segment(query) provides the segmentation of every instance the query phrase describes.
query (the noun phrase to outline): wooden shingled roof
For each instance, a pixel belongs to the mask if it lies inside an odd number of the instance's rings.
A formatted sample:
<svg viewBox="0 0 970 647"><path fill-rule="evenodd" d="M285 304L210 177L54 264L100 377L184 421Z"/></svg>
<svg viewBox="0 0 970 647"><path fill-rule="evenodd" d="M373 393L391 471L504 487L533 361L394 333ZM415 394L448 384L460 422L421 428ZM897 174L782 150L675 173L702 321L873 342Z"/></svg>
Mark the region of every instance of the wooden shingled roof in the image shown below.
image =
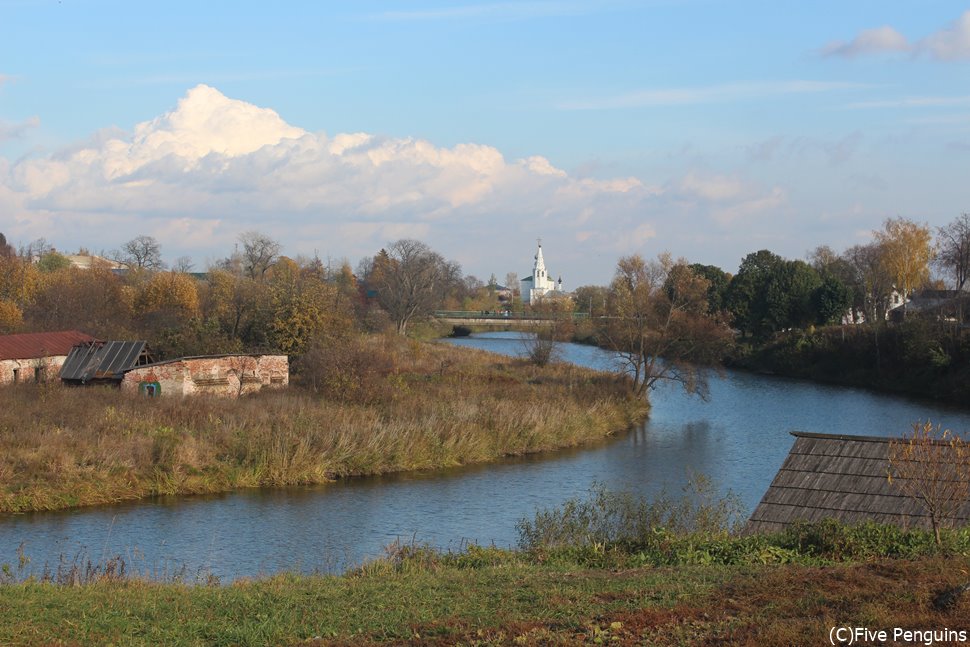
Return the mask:
<svg viewBox="0 0 970 647"><path fill-rule="evenodd" d="M907 496L898 485L887 479L889 467L888 454L890 438L882 437L819 434L792 432L795 441L787 458L747 523L746 532L777 532L796 521L819 521L826 518L833 518L846 523L860 523L866 521L909 527L931 528L930 519L919 502ZM970 503L964 505L956 521L960 524L970 523Z"/></svg>

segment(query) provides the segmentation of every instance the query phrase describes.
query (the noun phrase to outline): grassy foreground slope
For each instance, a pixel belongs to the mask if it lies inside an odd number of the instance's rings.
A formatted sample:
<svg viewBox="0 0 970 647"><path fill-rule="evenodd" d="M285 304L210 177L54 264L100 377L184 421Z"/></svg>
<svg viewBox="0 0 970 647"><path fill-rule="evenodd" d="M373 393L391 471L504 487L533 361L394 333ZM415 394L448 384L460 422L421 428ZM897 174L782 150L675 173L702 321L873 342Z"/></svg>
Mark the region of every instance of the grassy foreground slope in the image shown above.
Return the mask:
<svg viewBox="0 0 970 647"><path fill-rule="evenodd" d="M820 566L692 566L613 569L535 563L512 556L477 555L481 563L380 563L343 577L301 577L288 575L223 587L103 581L78 587L31 583L0 586L0 645L366 645L370 644L473 645L511 644L532 645L614 644L619 645L825 645L832 626L863 626L875 629L968 629L970 605L965 598L946 610L933 609L933 592L965 580L970 563L966 557L929 558Z"/></svg>
<svg viewBox="0 0 970 647"><path fill-rule="evenodd" d="M55 509L136 499L153 495L221 492L237 488L320 483L340 477L453 466L576 445L619 432L645 417L648 404L628 398L626 386L614 376L569 365L538 367L516 360L477 351L392 338L373 337L360 346L345 369L319 373L318 393L294 387L232 401L218 398L138 398L113 389L26 385L0 389L0 513Z"/></svg>

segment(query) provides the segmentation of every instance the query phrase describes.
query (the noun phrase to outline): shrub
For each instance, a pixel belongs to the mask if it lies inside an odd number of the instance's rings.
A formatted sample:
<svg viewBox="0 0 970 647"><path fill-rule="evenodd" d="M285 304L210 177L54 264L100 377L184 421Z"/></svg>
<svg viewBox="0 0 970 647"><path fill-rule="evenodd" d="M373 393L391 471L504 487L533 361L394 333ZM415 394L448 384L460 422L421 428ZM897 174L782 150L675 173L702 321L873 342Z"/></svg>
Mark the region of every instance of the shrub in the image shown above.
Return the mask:
<svg viewBox="0 0 970 647"><path fill-rule="evenodd" d="M591 567L638 567L642 566L822 563L894 558L911 559L940 554L970 555L970 527L944 531L942 544L937 546L932 532L873 523L848 525L832 519L816 522L798 522L780 533L740 535L740 508L734 496L712 498L710 484L701 478L680 500L673 500L664 494L652 500L626 492L612 492L595 483L587 497L570 499L557 508L538 512L533 520L521 520L518 525L520 547L539 560L554 560Z"/></svg>
<svg viewBox="0 0 970 647"><path fill-rule="evenodd" d="M834 561L864 561L880 558L913 558L940 553L949 554L970 554L970 528L942 531L939 547L932 531L919 529L903 529L897 526L871 522L849 525L830 518L819 522L796 522L778 536L778 544L802 555L821 558Z"/></svg>
<svg viewBox="0 0 970 647"><path fill-rule="evenodd" d="M689 482L681 499L671 499L665 491L651 500L626 491L612 492L601 484L592 484L587 498L572 498L553 510L537 511L534 520L520 520L517 525L520 546L528 550L569 546L587 546L600 544L655 545L670 537L680 537L697 534L713 537L725 537L738 528L743 517L741 503L732 493L717 499L708 478L698 477Z"/></svg>
<svg viewBox="0 0 970 647"><path fill-rule="evenodd" d="M303 384L315 392L335 401L365 403L376 402L384 395L382 386L385 378L394 370L394 357L387 345L379 343L382 337L350 334L332 334L318 337L311 342L308 349L300 358L295 368Z"/></svg>

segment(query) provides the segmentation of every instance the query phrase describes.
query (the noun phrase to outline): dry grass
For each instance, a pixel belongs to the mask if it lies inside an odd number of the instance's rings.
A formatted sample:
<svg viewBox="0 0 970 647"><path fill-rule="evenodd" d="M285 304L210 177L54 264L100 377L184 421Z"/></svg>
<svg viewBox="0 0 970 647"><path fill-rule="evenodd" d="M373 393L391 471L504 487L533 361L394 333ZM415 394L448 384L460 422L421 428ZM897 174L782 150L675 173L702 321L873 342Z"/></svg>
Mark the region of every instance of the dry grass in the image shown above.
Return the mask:
<svg viewBox="0 0 970 647"><path fill-rule="evenodd" d="M368 342L386 370L355 388L355 398L314 395L301 389L264 393L234 401L210 398L144 400L112 389L20 386L0 389L0 512L46 510L127 500L160 494L183 494L225 491L233 488L318 483L339 477L442 467L494 460L506 456L572 446L623 430L646 414L646 404L627 399L625 387L612 376L562 364L539 369L523 362L476 351L376 337Z"/></svg>

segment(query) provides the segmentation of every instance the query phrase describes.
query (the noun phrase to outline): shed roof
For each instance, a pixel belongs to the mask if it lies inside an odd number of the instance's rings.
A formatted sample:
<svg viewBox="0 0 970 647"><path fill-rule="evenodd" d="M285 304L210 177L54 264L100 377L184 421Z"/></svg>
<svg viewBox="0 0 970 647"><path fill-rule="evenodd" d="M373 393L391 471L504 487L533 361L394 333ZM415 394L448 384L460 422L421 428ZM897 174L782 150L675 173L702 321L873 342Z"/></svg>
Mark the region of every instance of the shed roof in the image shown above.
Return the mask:
<svg viewBox="0 0 970 647"><path fill-rule="evenodd" d="M787 458L747 523L746 532L777 532L798 520L811 521L833 518L846 523L872 521L907 527L931 528L930 518L920 503L904 493L898 484L889 482L889 443L894 438L880 437L818 434L792 431L795 441ZM957 516L957 523L970 523L970 503L966 503Z"/></svg>
<svg viewBox="0 0 970 647"><path fill-rule="evenodd" d="M145 341L95 341L76 345L69 354L61 370L60 376L62 380L84 383L93 380L121 380L126 370L148 363L152 360Z"/></svg>
<svg viewBox="0 0 970 647"><path fill-rule="evenodd" d="M30 359L66 355L70 352L71 348L78 343L94 341L93 337L77 330L69 331L19 334L0 336L0 360L13 359Z"/></svg>

